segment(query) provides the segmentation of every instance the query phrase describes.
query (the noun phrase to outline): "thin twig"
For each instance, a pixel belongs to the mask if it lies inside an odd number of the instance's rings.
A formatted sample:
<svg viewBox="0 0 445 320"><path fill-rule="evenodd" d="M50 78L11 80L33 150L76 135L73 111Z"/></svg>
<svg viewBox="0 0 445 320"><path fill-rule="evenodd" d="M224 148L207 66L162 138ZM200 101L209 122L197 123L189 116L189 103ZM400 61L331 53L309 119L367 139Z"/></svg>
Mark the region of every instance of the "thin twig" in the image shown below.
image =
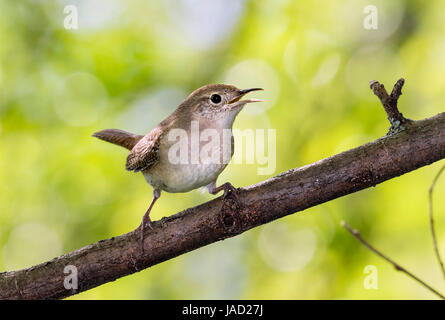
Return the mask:
<svg viewBox="0 0 445 320"><path fill-rule="evenodd" d="M392 91L390 95L391 98L395 99L396 105L399 98L402 93L401 91L403 86L405 82L406 81L402 78L398 80L394 86ZM397 105L396 106L397 108Z"/></svg>
<svg viewBox="0 0 445 320"><path fill-rule="evenodd" d="M440 252L438 245L437 240L433 215L433 198L432 200L434 188L440 176L445 169L445 164L439 171L436 175L429 190L429 216L430 226L433 242L435 252L437 260L441 269L444 279L445 281L445 269L443 261L441 257Z"/></svg>
<svg viewBox="0 0 445 320"><path fill-rule="evenodd" d="M445 296L436 290L419 278L410 272L390 258L385 255L370 244L362 238L358 230L352 229L346 222L342 221L341 223L342 227L343 227L363 244L369 249L385 260L393 265L395 269L404 273L422 285L430 291L440 297L440 298L445 300Z"/></svg>

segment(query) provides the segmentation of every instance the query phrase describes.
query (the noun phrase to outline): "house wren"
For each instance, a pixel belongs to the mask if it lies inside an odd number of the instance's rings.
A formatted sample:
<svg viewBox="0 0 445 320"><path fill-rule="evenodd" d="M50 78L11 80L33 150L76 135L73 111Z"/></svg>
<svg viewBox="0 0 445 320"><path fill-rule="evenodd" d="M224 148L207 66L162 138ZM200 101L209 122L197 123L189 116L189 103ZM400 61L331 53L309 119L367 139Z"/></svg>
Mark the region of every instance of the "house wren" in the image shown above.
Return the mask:
<svg viewBox="0 0 445 320"><path fill-rule="evenodd" d="M140 227L142 245L146 226L152 228L149 214L154 204L160 196L162 190L172 193L186 192L206 185L210 194L216 194L224 189L224 197L237 190L228 182L216 188L216 180L231 159L234 151L234 144L232 132L233 121L246 103L263 101L256 99L240 100L244 95L250 92L263 89L255 88L241 90L232 85L212 84L199 88L192 93L179 105L175 111L145 136L130 133L116 129L107 129L94 133L93 136L103 140L129 149L130 153L127 158L126 169L135 172L142 172L146 181L154 188L152 200L142 220Z"/></svg>

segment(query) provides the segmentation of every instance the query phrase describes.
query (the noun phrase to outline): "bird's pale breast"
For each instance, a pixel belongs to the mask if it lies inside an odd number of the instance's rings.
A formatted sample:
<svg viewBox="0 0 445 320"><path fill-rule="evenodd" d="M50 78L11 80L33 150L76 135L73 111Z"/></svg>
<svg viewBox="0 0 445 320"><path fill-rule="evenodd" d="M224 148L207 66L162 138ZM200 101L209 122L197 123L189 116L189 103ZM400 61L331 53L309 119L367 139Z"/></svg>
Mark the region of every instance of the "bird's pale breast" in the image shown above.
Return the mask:
<svg viewBox="0 0 445 320"><path fill-rule="evenodd" d="M178 163L178 153L172 152L171 148L175 148L174 144L180 141L168 141L167 135L164 137L159 150L160 161L154 166L148 170L142 172L147 182L154 187L172 193L186 192L207 185L216 180L219 175L227 165L233 153L233 145L232 136L230 130L230 136L226 135L223 139L222 133L219 138L209 139L192 144L191 140L186 141L187 147L181 150L186 150L187 154L185 163ZM175 151L180 149L176 147Z"/></svg>

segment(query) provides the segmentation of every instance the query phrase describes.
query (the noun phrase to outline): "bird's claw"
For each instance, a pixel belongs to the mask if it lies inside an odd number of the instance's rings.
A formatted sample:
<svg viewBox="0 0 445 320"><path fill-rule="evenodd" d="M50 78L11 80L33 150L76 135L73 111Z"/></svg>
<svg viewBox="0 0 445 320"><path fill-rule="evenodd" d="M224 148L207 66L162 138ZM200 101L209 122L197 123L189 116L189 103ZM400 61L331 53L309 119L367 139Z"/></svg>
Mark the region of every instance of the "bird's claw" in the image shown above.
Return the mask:
<svg viewBox="0 0 445 320"><path fill-rule="evenodd" d="M148 217L147 221L143 221L145 220L144 218L140 226L140 231L141 237L140 235L141 240L142 250L144 249L144 243L146 227L147 227L151 230L153 230L153 225L151 219Z"/></svg>
<svg viewBox="0 0 445 320"><path fill-rule="evenodd" d="M226 199L231 196L233 199L237 201L238 199L238 189L234 187L234 186L229 183L225 183L227 184L224 184L224 188L223 199Z"/></svg>

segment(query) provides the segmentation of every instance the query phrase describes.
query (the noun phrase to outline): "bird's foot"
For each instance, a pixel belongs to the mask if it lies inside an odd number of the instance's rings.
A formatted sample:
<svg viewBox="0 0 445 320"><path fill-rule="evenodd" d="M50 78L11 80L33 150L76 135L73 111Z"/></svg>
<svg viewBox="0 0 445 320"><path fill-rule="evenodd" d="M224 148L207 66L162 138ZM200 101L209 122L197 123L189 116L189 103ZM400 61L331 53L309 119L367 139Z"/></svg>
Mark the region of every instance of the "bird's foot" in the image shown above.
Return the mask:
<svg viewBox="0 0 445 320"><path fill-rule="evenodd" d="M239 196L240 190L234 187L231 183L227 182L217 188L214 180L208 187L209 193L214 194L214 195L221 191L225 191L224 192L222 197L223 201L221 209L221 217L223 225L228 228L235 228L240 225L240 218L239 213L242 206L240 202Z"/></svg>
<svg viewBox="0 0 445 320"><path fill-rule="evenodd" d="M227 198L231 197L235 200L238 200L238 189L234 187L231 183L227 182L222 185L218 187L216 187L216 183L214 180L212 183L207 186L209 193L215 195L221 191L223 190L224 191L223 195L223 199L227 199Z"/></svg>
<svg viewBox="0 0 445 320"><path fill-rule="evenodd" d="M146 220L142 222L140 226L140 228L144 228L149 227L147 228L153 229L153 224L150 218L151 217L146 217L148 218L143 220Z"/></svg>
<svg viewBox="0 0 445 320"><path fill-rule="evenodd" d="M153 227L152 222L149 216L147 215L148 216L144 216L143 220L139 228L140 230L140 237L141 241L142 251L144 250L144 246L145 232L147 227L151 230L153 230Z"/></svg>
<svg viewBox="0 0 445 320"><path fill-rule="evenodd" d="M234 187L231 183L227 182L222 185L222 187L224 191L223 195L223 199L227 199L228 197L232 197L233 199L237 201L239 199L238 194L238 189Z"/></svg>

